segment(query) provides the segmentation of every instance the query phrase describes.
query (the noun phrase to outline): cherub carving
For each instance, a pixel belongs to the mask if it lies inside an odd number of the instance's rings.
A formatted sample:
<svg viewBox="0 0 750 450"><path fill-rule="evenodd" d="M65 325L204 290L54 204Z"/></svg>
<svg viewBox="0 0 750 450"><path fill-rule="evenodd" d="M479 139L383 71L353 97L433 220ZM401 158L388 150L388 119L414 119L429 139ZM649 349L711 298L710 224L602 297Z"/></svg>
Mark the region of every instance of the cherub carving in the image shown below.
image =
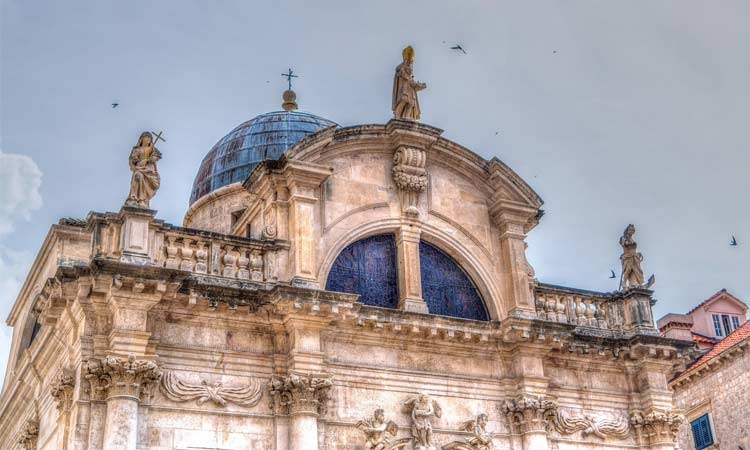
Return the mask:
<svg viewBox="0 0 750 450"><path fill-rule="evenodd" d="M364 432L366 436L365 450L386 450L389 446L391 439L397 434L397 425L391 420L386 421L383 409L376 409L372 418L360 420L357 424L357 428Z"/></svg>
<svg viewBox="0 0 750 450"><path fill-rule="evenodd" d="M464 422L460 428L460 431L465 431L473 433L471 437L466 438L466 442L455 441L443 446L441 450L491 450L493 437L491 433L487 432L486 427L488 420L488 416L484 413L477 415L476 419Z"/></svg>
<svg viewBox="0 0 750 450"><path fill-rule="evenodd" d="M440 418L443 412L437 402L432 399L426 394L421 393L408 399L403 404L404 410L411 415L412 422L411 431L413 439L413 450L435 450L436 448L432 442L432 428L431 421L432 417Z"/></svg>
<svg viewBox="0 0 750 450"><path fill-rule="evenodd" d="M249 384L245 386L231 387L225 386L220 382L211 382L207 380L202 380L200 384L193 384L185 382L176 378L173 372L169 371L162 376L160 387L163 394L168 398L174 401L181 402L196 400L198 405L202 404L209 401L221 406L225 406L229 402L242 406L253 406L258 403L262 395L262 391L259 383L255 382Z"/></svg>

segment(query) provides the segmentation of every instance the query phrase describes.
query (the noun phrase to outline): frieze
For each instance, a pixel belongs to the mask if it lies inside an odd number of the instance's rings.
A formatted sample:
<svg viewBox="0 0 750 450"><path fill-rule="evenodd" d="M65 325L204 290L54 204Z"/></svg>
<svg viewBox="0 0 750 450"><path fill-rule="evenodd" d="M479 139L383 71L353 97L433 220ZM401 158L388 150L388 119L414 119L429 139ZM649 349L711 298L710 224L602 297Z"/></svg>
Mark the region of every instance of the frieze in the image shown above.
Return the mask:
<svg viewBox="0 0 750 450"><path fill-rule="evenodd" d="M204 379L199 383L191 383L180 379L171 371L164 371L159 386L162 393L171 400L178 402L184 402L195 400L199 406L207 402L211 402L219 406L225 406L229 403L247 407L255 406L260 400L262 396L261 384L253 379L249 384L238 386L226 386L221 382L214 382Z"/></svg>

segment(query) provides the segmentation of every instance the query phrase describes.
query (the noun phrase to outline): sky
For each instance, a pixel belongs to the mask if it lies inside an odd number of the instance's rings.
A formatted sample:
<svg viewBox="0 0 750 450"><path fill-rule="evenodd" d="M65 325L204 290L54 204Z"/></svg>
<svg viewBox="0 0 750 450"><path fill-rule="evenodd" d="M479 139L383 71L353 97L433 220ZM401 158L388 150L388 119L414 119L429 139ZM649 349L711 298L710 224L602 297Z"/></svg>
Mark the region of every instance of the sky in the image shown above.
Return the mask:
<svg viewBox="0 0 750 450"><path fill-rule="evenodd" d="M750 111L749 1L628 1L381 1L375 2L278 0L273 2L168 0L94 1L0 0L0 317L6 317L49 227L61 217L85 217L89 211L119 211L129 188L128 153L142 130L164 130L161 188L151 203L159 218L181 226L197 166L213 144L240 123L262 113L279 109L286 82L280 75L290 67L300 76L293 81L300 109L331 119L342 126L389 121L393 71L406 44L415 47L415 78L429 85L420 95L423 122L446 130L443 135L487 158L498 157L525 179L545 201L545 216L528 237L528 257L540 281L602 291L617 289L617 280L608 279L611 269L619 273L620 237L627 223L634 223L645 275L656 274L654 316L685 311L723 287L744 301L750 299L750 226L747 127ZM0 325L0 380L7 356L11 329ZM467 54L449 49L458 42ZM733 234L740 245L728 246Z"/></svg>

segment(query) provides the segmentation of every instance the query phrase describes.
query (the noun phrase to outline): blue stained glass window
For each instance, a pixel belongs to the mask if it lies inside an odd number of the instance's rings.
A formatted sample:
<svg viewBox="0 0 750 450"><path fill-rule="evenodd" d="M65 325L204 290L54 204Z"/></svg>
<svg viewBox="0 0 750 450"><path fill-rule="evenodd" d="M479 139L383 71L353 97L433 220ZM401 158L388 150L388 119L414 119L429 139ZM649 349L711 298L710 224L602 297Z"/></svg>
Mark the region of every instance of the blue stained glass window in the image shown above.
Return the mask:
<svg viewBox="0 0 750 450"><path fill-rule="evenodd" d="M398 285L396 257L396 249L393 235L388 234L369 237L351 244L344 249L338 256L329 272L326 284L326 290L359 294L359 302L368 305L396 309L398 302Z"/></svg>
<svg viewBox="0 0 750 450"><path fill-rule="evenodd" d="M700 450L714 444L709 419L708 414L704 414L704 415L696 419L691 422L691 429L696 450Z"/></svg>
<svg viewBox="0 0 750 450"><path fill-rule="evenodd" d="M433 314L486 321L488 317L487 311L481 298L475 286L467 275L453 259L437 248L421 240L419 248L422 290L422 296L427 304L429 312Z"/></svg>

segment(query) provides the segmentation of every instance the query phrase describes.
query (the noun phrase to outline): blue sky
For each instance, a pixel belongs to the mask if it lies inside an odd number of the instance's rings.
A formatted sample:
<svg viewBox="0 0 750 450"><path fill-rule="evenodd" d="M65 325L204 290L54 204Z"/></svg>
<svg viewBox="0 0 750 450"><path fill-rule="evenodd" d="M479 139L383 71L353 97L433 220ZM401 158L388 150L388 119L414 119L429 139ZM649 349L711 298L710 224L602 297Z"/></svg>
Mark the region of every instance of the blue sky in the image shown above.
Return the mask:
<svg viewBox="0 0 750 450"><path fill-rule="evenodd" d="M750 106L749 3L741 1L705 2L687 0L636 2L557 1L501 2L384 1L380 2L281 1L35 1L3 0L0 111L0 316L5 317L49 226L61 217L85 217L89 211L118 211L128 191L127 155L141 130L163 130L168 142L160 144L162 186L151 204L162 220L181 225L195 172L207 150L234 126L258 114L279 108L285 80L279 75L291 66L301 77L294 81L300 108L346 125L386 122L389 118L392 73L404 44L415 46L415 76L429 85L420 95L423 122L445 129L445 136L488 158L497 156L522 176L544 198L546 215L529 237L528 257L541 281L597 290L613 290L617 284L608 278L610 268L619 271L619 238L626 224L634 223L646 274L656 273L656 318L670 311L681 312L724 287L745 301L749 297L750 228L747 129ZM0 328L0 370L6 359L10 329ZM465 56L448 48L458 42L469 52ZM737 248L727 245L733 233L741 243Z"/></svg>

